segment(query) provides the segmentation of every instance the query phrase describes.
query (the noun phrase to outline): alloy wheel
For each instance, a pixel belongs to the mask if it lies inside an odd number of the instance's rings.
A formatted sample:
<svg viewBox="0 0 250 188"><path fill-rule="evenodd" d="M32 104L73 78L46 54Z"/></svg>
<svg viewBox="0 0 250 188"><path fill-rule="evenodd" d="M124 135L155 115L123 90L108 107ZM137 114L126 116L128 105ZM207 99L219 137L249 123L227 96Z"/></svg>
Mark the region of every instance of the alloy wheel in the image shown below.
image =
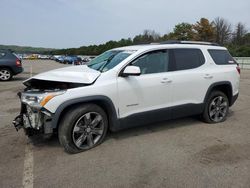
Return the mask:
<svg viewBox="0 0 250 188"><path fill-rule="evenodd" d="M226 99L222 96L218 96L213 99L212 100L209 106L209 110L208 111L210 119L215 122L219 122L224 119L227 114L228 108L228 103Z"/></svg>
<svg viewBox="0 0 250 188"><path fill-rule="evenodd" d="M92 148L95 144L99 143L98 142L102 137L104 133L104 123L103 118L99 113L95 112L89 112L85 114L78 119L73 128L72 136L74 144L75 144L77 148L82 149L87 149Z"/></svg>
<svg viewBox="0 0 250 188"><path fill-rule="evenodd" d="M0 80L4 80L5 81L10 79L11 75L10 71L9 71L5 69L1 70L0 71Z"/></svg>

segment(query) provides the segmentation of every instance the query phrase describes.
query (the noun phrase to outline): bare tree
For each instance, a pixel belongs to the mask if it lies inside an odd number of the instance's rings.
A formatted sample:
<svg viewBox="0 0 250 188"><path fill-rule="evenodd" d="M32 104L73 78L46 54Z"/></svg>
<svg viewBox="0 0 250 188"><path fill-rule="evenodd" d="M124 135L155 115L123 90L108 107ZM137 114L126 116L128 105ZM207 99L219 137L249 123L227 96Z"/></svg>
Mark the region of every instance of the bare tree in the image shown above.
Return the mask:
<svg viewBox="0 0 250 188"><path fill-rule="evenodd" d="M146 38L150 40L150 39L154 41L155 41L159 40L160 36L160 34L159 34L153 30L149 30L147 29L143 31L143 36L145 36L145 38Z"/></svg>
<svg viewBox="0 0 250 188"><path fill-rule="evenodd" d="M143 33L134 37L133 42L135 44L146 44L159 41L161 36L153 30L144 30Z"/></svg>
<svg viewBox="0 0 250 188"><path fill-rule="evenodd" d="M235 30L233 34L233 43L240 45L244 44L244 40L243 38L247 33L248 32L245 25L240 22L236 25L236 26Z"/></svg>
<svg viewBox="0 0 250 188"><path fill-rule="evenodd" d="M222 45L229 41L231 37L232 31L231 25L228 21L223 18L218 17L216 18L215 18L213 22L215 27L216 37L216 42Z"/></svg>

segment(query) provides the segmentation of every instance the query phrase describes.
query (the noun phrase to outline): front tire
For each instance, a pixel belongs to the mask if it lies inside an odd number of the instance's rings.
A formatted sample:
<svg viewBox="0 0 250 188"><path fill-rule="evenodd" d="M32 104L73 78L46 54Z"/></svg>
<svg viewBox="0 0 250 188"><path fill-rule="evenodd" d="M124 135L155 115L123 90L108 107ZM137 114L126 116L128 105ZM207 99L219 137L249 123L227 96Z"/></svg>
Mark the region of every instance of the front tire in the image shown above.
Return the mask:
<svg viewBox="0 0 250 188"><path fill-rule="evenodd" d="M229 110L229 102L228 98L223 92L219 91L213 91L208 98L207 102L206 102L204 111L202 115L202 119L207 123L219 123L225 121Z"/></svg>
<svg viewBox="0 0 250 188"><path fill-rule="evenodd" d="M71 153L77 153L85 151L93 148L102 143L106 135L108 128L108 123L107 116L103 109L96 105L92 104L85 104L77 107L73 107L67 111L63 118L60 122L58 133L60 143L64 148L66 152Z"/></svg>

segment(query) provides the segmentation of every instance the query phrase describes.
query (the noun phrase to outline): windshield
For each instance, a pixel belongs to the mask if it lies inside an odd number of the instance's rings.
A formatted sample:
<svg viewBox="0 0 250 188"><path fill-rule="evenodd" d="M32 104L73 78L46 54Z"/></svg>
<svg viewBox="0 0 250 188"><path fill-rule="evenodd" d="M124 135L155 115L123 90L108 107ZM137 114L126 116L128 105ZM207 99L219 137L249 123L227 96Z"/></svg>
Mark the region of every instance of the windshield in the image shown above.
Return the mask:
<svg viewBox="0 0 250 188"><path fill-rule="evenodd" d="M97 70L101 72L105 72L113 68L129 56L136 51L120 50L113 50L111 51L107 51L98 56L92 60L88 63L88 67L92 68L93 69Z"/></svg>

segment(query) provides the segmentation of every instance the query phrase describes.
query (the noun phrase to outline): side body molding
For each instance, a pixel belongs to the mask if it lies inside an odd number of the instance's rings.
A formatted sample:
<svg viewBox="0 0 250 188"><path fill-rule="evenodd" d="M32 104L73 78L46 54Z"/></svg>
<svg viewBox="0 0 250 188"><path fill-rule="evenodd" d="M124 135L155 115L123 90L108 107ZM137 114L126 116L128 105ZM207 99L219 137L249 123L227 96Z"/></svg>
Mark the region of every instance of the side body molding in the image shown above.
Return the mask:
<svg viewBox="0 0 250 188"><path fill-rule="evenodd" d="M61 115L63 115L65 111L70 106L79 104L84 103L93 103L98 105L103 108L106 112L108 117L109 123L109 129L112 131L116 131L131 127L133 127L150 123L157 122L152 120L158 120L162 121L186 116L199 114L202 113L205 104L212 90L218 87L222 86L226 87L229 97L229 105L231 106L234 102L238 96L232 96L232 86L230 82L226 81L217 82L210 85L204 97L203 103L197 104L187 104L178 106L174 106L164 109L159 109L151 111L134 114L128 117L123 118L119 119L118 116L117 111L112 101L109 97L100 95L85 97L78 98L66 101L59 106L53 116L51 124L53 129L55 129L58 127ZM149 117L145 123L145 117ZM170 116L165 116L168 112Z"/></svg>

